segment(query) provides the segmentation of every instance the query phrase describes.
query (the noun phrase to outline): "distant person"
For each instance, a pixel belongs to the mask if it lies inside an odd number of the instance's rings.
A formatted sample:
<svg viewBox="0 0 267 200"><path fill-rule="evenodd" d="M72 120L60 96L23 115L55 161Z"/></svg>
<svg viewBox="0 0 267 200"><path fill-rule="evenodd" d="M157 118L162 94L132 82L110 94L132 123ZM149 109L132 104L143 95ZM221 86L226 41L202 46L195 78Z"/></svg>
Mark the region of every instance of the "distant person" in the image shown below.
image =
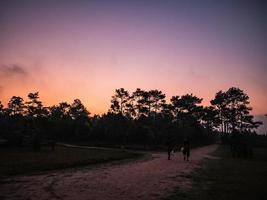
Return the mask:
<svg viewBox="0 0 267 200"><path fill-rule="evenodd" d="M171 155L173 148L172 142L170 138L168 138L167 143L167 148L168 156L168 160L171 160Z"/></svg>
<svg viewBox="0 0 267 200"><path fill-rule="evenodd" d="M183 144L182 153L183 151L184 160L189 161L190 151L190 144L188 139L185 139Z"/></svg>

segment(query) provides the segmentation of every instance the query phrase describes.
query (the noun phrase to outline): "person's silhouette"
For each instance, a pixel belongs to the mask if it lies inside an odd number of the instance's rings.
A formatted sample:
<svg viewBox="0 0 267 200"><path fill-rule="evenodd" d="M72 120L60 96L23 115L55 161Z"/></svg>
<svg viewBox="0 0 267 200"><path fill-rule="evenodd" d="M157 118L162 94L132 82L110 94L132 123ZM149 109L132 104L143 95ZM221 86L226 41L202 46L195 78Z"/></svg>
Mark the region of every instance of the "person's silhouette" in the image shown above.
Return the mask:
<svg viewBox="0 0 267 200"><path fill-rule="evenodd" d="M172 142L170 138L168 138L167 141L167 148L168 156L168 160L172 159L171 158L171 153L173 149L173 147Z"/></svg>
<svg viewBox="0 0 267 200"><path fill-rule="evenodd" d="M190 151L190 144L188 139L185 139L183 145L183 150L184 160L189 161Z"/></svg>

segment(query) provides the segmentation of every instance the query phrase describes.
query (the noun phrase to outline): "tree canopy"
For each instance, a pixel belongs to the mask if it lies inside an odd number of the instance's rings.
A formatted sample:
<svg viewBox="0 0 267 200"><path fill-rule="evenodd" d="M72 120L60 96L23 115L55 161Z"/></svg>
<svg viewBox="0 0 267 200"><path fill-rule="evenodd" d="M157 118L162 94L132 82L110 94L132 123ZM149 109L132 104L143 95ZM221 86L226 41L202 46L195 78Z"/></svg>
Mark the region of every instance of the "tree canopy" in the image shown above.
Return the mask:
<svg viewBox="0 0 267 200"><path fill-rule="evenodd" d="M116 89L114 94L111 98L110 110L101 116L97 115L91 117L90 113L79 99L75 99L72 103L63 102L49 107L45 107L40 99L38 92L29 93L26 103L22 97L13 96L8 103L6 109L0 101L0 137L6 138L11 141L16 137L16 144L23 143L24 138L33 137L37 141L47 138L67 141L74 140L89 141L98 144L115 144L119 145L132 144L137 144L144 145L144 147L162 145L166 142L166 138L171 138L177 143L182 142L184 137L191 138L197 142L208 143L216 133L228 134L241 133L251 133L255 134L255 130L262 123L255 121L251 113L252 109L249 105L249 97L244 91L233 86L226 91L220 91L216 93L214 99L210 100L210 105L206 106L202 105L202 98L198 97L193 94L173 95L168 102L166 96L162 91L155 89L146 91L138 88L132 93L123 88Z"/></svg>

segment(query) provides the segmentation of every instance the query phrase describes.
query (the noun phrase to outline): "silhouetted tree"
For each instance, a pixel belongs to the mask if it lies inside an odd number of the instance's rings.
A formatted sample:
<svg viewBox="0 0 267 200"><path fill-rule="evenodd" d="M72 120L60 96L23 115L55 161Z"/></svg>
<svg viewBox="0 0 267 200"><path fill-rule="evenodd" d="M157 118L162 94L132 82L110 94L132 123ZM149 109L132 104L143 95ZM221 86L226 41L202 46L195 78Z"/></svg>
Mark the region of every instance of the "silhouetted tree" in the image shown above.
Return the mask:
<svg viewBox="0 0 267 200"><path fill-rule="evenodd" d="M82 103L79 99L75 99L73 103L71 104L70 111L70 115L73 120L74 120L75 124L75 135L77 136L82 134L85 135L89 130L90 123L90 119L89 117L90 113Z"/></svg>
<svg viewBox="0 0 267 200"><path fill-rule="evenodd" d="M133 95L130 95L127 100L125 111L125 116L130 119L130 118L133 119L136 117L137 113L137 111L135 109L135 99Z"/></svg>
<svg viewBox="0 0 267 200"><path fill-rule="evenodd" d="M201 137L203 130L201 129L203 129L200 123L203 110L203 107L199 105L202 101L202 99L197 97L192 94L187 94L180 97L178 96L173 96L170 101L171 103L169 107L173 116L173 122L175 126L175 127L171 128L176 132L176 140L182 141L185 137Z"/></svg>
<svg viewBox="0 0 267 200"><path fill-rule="evenodd" d="M48 109L44 107L42 103L39 99L39 95L38 91L33 93L29 93L28 96L29 101L26 102L27 108L28 129L27 132L32 134L33 142L33 146L34 150L39 151L41 150L42 144L46 135L47 128Z"/></svg>
<svg viewBox="0 0 267 200"><path fill-rule="evenodd" d="M32 118L36 118L47 117L48 113L48 111L45 107L44 109L42 102L39 99L39 93L37 92L33 93L29 93L28 95L29 101L26 102L27 106L27 113L28 117Z"/></svg>
<svg viewBox="0 0 267 200"><path fill-rule="evenodd" d="M143 91L141 94L141 99L139 101L139 105L141 106L140 109L140 114L146 116L146 117L150 117L152 104L151 95L148 91Z"/></svg>
<svg viewBox="0 0 267 200"><path fill-rule="evenodd" d="M75 99L73 103L71 104L70 111L70 116L73 118L71 119L77 120L88 121L89 119L90 112L89 112L79 99Z"/></svg>
<svg viewBox="0 0 267 200"><path fill-rule="evenodd" d="M4 112L6 116L6 128L7 137L11 145L22 146L23 140L23 135L25 120L24 121L25 113L25 106L23 98L17 96L13 96L8 103L8 105L7 109L4 110L7 112Z"/></svg>
<svg viewBox="0 0 267 200"><path fill-rule="evenodd" d="M3 116L4 114L4 107L1 101L0 102L0 116Z"/></svg>
<svg viewBox="0 0 267 200"><path fill-rule="evenodd" d="M220 124L220 120L218 114L218 110L216 110L213 106L203 107L203 111L201 119L204 126L208 131L210 133L214 131L218 128Z"/></svg>
<svg viewBox="0 0 267 200"><path fill-rule="evenodd" d="M8 103L8 106L7 113L12 116L16 115L23 116L25 113L25 106L23 98L17 96L13 96Z"/></svg>
<svg viewBox="0 0 267 200"><path fill-rule="evenodd" d="M135 113L135 117L138 118L141 116L143 110L142 106L143 107L142 97L144 92L144 91L139 88L137 88L136 91L133 92L132 97L134 101L134 107Z"/></svg>
<svg viewBox="0 0 267 200"><path fill-rule="evenodd" d="M51 134L53 134L52 137L55 141L56 137L58 139L65 140L69 138L72 134L73 119L72 118L70 114L71 105L66 102L62 102L58 105L52 106L50 109L50 120L49 118L52 127Z"/></svg>
<svg viewBox="0 0 267 200"><path fill-rule="evenodd" d="M183 121L187 120L196 121L200 120L201 112L203 108L204 107L197 105L200 104L202 101L202 99L195 96L191 94L187 94L180 97L178 96L173 96L170 101L171 101L171 103L170 108L174 117L177 121L181 120Z"/></svg>
<svg viewBox="0 0 267 200"><path fill-rule="evenodd" d="M115 90L115 95L112 96L111 104L110 108L110 112L117 114L122 113L120 114L125 115L126 110L126 106L129 98L129 93L124 88L120 88Z"/></svg>
<svg viewBox="0 0 267 200"><path fill-rule="evenodd" d="M151 105L151 110L153 110L156 115L157 113L162 111L163 109L163 107L166 102L165 98L165 94L162 93L162 91L156 90L150 90L149 93L149 97Z"/></svg>
<svg viewBox="0 0 267 200"><path fill-rule="evenodd" d="M228 118L231 124L231 129L232 133L235 132L236 128L239 126L240 130L241 128L242 130L243 120L245 120L245 116L247 116L252 109L253 108L248 107L249 102L249 98L242 90L238 88L232 87L233 88L229 88L227 92L226 90L226 96L227 110Z"/></svg>
<svg viewBox="0 0 267 200"><path fill-rule="evenodd" d="M243 91L238 88L230 88L225 92L219 91L211 102L211 106L204 107L201 105L202 99L192 94L188 94L180 96L172 96L170 103L166 103L165 94L159 90L150 90L146 91L138 88L130 95L128 91L123 88L115 89L115 93L111 99L111 105L109 111L101 116L97 115L91 118L89 112L79 99L75 99L73 103L62 102L57 105L45 108L39 98L39 93L35 92L28 95L29 100L25 103L21 97L13 96L10 100L6 109L0 102L0 136L12 141L10 144L21 145L26 138L32 138L35 150L38 150L46 139L61 140L71 142L79 141L102 145L129 145L127 144L141 145L145 147L154 147L164 145L167 138L171 138L176 145L181 144L185 136L190 138L192 145L211 143L213 135L220 129L225 133L249 133L244 135L254 136L253 131L262 123L254 121L253 115L250 114L252 108L249 107L249 98Z"/></svg>
<svg viewBox="0 0 267 200"><path fill-rule="evenodd" d="M66 102L60 102L62 103L58 103L60 104L56 106L52 106L50 109L51 114L50 112L50 114L52 118L59 120L60 119L64 119L71 118L70 112L71 106L71 105Z"/></svg>
<svg viewBox="0 0 267 200"><path fill-rule="evenodd" d="M210 101L211 105L212 105L218 110L218 114L220 121L221 125L221 133L227 133L228 131L228 122L229 124L227 109L227 96L225 92L220 91L218 92L217 92L214 99Z"/></svg>
<svg viewBox="0 0 267 200"><path fill-rule="evenodd" d="M6 121L5 118L5 110L3 105L1 101L0 102L0 137L3 137L6 127L5 126L6 123L4 122Z"/></svg>
<svg viewBox="0 0 267 200"><path fill-rule="evenodd" d="M229 88L226 92L219 91L213 100L211 100L211 104L214 105L217 110L218 110L219 116L221 123L221 129L223 133L229 133L229 132L233 133L237 131L240 132L252 130L260 125L260 122L254 122L253 120L253 116L249 114L252 109L252 108L248 106L250 102L249 103L249 98L247 94L245 94L242 90L238 88L232 87L233 88Z"/></svg>

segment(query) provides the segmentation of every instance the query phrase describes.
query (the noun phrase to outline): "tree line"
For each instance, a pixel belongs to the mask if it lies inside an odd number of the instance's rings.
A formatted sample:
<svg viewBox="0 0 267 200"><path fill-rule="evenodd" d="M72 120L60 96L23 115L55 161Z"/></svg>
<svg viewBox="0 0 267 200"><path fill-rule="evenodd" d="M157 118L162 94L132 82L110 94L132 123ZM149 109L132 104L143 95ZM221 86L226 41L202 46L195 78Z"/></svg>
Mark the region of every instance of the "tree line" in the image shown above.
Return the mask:
<svg viewBox="0 0 267 200"><path fill-rule="evenodd" d="M62 102L57 105L46 108L40 100L38 92L29 93L26 101L22 98L18 96L13 96L5 108L0 101L0 138L7 140L10 145L23 146L31 143L35 149L39 149L44 141L65 141L70 142L81 141L96 145L140 145L146 148L160 146L165 144L168 139L176 143L181 143L185 137L189 138L196 144L210 143L219 132L224 135L237 133L248 134L255 134L255 130L261 123L254 120L249 103L249 96L242 90L236 87L232 87L225 91L219 91L211 101L209 106L205 106L201 105L203 99L191 94L187 94L180 96L172 96L169 102L166 101L166 96L161 90L150 90L148 91L137 88L134 92L130 93L123 88L117 89L111 99L110 108L106 114L90 116L90 112L86 108L79 99L75 99L72 103Z"/></svg>

